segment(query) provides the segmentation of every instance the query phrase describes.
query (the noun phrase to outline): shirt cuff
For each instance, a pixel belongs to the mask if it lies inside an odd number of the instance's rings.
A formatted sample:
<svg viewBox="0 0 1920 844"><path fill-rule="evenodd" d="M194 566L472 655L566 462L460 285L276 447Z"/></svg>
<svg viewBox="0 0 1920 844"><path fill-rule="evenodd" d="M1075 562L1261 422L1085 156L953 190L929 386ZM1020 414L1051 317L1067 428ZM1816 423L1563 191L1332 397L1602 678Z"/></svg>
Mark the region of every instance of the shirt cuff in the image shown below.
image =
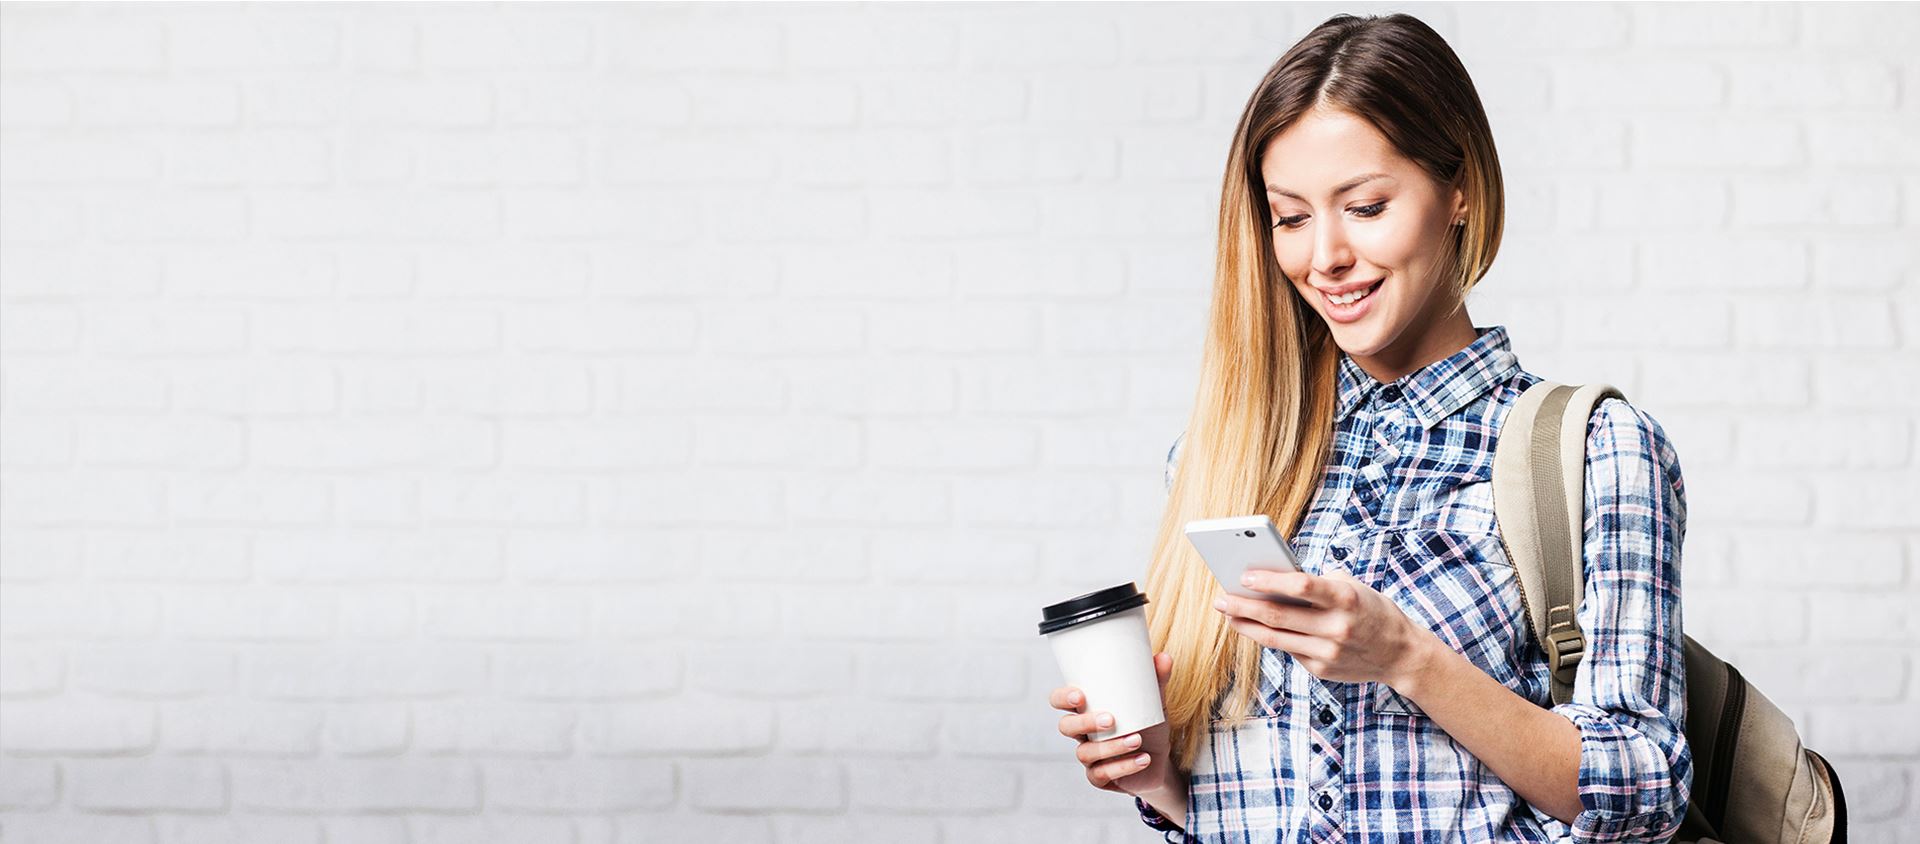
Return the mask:
<svg viewBox="0 0 1920 844"><path fill-rule="evenodd" d="M1164 840L1180 844L1191 840L1185 833L1184 829L1160 813L1140 797L1135 796L1134 801L1144 823L1151 828L1165 832Z"/></svg>
<svg viewBox="0 0 1920 844"><path fill-rule="evenodd" d="M1684 784L1691 771L1691 755L1677 736L1668 735L1668 742L1655 741L1654 737L1608 716L1607 711L1579 703L1566 703L1553 708L1574 722L1580 731L1582 748L1579 779L1583 808L1570 826L1575 842L1612 842L1666 840L1679 826L1689 798ZM1649 728L1670 726L1664 719L1650 719L1640 725Z"/></svg>

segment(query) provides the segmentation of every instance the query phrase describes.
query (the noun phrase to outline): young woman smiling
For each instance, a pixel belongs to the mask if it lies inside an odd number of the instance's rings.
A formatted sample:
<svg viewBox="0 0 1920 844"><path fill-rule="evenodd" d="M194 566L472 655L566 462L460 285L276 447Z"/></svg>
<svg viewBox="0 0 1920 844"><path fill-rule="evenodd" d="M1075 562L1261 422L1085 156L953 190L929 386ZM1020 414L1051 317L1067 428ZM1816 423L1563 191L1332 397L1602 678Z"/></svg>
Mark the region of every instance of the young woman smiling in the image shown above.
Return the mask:
<svg viewBox="0 0 1920 844"><path fill-rule="evenodd" d="M1133 795L1142 819L1174 840L1664 841L1685 815L1692 761L1684 735L1678 563L1686 510L1678 460L1661 427L1646 413L1611 397L1597 407L1588 427L1582 626L1589 640L1570 702L1552 706L1546 653L1530 638L1517 581L1492 518L1491 465L1500 423L1518 395L1541 378L1521 369L1503 326L1475 327L1463 302L1498 252L1504 192L1490 128L1468 74L1444 40L1416 18L1333 17L1284 54L1252 93L1238 126L1224 181L1211 320L1194 410L1167 458L1168 497L1147 575L1149 625L1169 723L1129 736L1089 742L1100 721L1074 688L1056 688L1050 698L1093 786ZM1304 572L1255 576L1251 589L1310 600L1308 609L1225 595L1181 534L1187 520L1265 512L1291 538Z"/></svg>

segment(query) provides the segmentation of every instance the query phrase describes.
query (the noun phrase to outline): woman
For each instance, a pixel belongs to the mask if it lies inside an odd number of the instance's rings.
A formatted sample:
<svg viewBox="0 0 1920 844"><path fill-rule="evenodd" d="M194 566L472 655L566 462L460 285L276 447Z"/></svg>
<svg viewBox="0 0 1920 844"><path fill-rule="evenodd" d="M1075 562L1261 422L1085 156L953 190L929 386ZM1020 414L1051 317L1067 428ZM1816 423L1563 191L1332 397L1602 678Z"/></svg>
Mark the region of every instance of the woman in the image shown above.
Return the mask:
<svg viewBox="0 0 1920 844"><path fill-rule="evenodd" d="M1237 130L1223 189L1215 292L1196 408L1168 456L1168 497L1147 579L1151 635L1169 723L1098 743L1085 737L1102 726L1074 688L1054 689L1051 700L1094 786L1133 795L1143 819L1173 840L1664 841L1684 817L1692 762L1682 727L1684 697L1677 568L1686 512L1679 465L1662 429L1649 415L1615 398L1601 402L1588 425L1582 626L1589 640L1571 701L1552 706L1545 653L1529 636L1518 584L1492 519L1491 466L1498 427L1517 396L1541 378L1521 370L1503 326L1474 327L1463 297L1486 272L1501 239L1503 189L1490 128L1468 75L1445 41L1419 20L1401 15L1332 18L1285 53L1251 96ZM1247 583L1256 591L1307 598L1311 609L1225 595L1180 532L1188 519L1267 512L1295 544L1304 573L1262 573Z"/></svg>

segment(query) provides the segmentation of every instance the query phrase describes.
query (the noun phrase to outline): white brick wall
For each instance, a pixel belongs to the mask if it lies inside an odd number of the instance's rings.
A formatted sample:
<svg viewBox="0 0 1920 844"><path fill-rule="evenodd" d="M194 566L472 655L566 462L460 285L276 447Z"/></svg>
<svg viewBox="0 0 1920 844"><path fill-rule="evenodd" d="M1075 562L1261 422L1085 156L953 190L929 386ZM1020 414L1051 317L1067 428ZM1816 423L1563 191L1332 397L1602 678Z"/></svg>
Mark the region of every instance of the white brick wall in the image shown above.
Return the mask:
<svg viewBox="0 0 1920 844"><path fill-rule="evenodd" d="M6 5L0 18L0 839L10 844L227 842L1152 841L1123 799L1088 788L1042 697L1060 678L1033 626L1042 603L1141 574L1167 445L1185 419L1204 314L1218 176L1237 109L1279 51L1343 6L521 5ZM1920 62L1920 4L1429 6L1415 10L1450 39L1478 79L1505 162L1512 220L1501 258L1471 303L1477 324L1507 323L1527 368L1558 381L1611 380L1664 423L1681 453L1690 492L1688 629L1738 659L1844 773L1859 842L1895 842L1920 822Z"/></svg>

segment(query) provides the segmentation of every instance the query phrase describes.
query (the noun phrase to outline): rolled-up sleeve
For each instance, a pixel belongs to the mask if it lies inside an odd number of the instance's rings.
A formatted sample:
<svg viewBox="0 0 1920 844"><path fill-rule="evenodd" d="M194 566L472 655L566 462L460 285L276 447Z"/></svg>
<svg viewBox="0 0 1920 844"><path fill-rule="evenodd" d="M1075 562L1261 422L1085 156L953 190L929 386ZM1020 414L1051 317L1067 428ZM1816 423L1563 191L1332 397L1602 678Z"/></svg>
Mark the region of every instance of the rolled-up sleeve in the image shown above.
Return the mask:
<svg viewBox="0 0 1920 844"><path fill-rule="evenodd" d="M1578 785L1582 808L1572 824L1573 838L1583 842L1666 840L1682 821L1689 799L1692 759L1685 735L1685 664L1679 600L1679 554L1685 530L1684 487L1676 454L1661 427L1648 414L1616 398L1604 399L1589 424L1585 478L1584 599L1577 616L1588 643L1570 701L1553 708L1576 724L1582 738Z"/></svg>

